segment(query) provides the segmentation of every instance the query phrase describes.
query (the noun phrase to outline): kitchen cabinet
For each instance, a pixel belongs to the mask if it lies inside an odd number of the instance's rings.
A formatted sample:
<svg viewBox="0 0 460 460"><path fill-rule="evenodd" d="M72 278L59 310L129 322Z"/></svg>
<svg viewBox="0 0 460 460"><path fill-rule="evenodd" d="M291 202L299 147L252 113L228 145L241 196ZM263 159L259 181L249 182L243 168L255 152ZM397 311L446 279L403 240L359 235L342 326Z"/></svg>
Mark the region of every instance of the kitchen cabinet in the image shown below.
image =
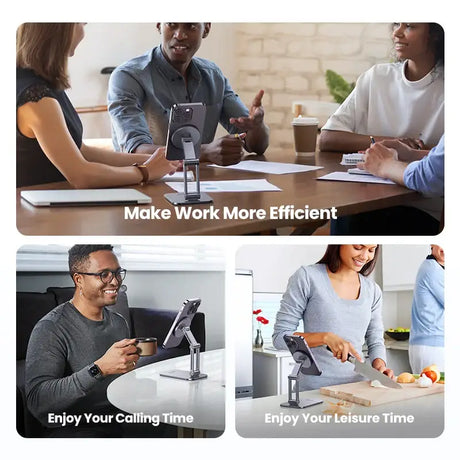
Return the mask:
<svg viewBox="0 0 460 460"><path fill-rule="evenodd" d="M416 276L419 268L424 259L430 254L430 245L382 245L382 289L385 291L412 291L414 287Z"/></svg>
<svg viewBox="0 0 460 460"><path fill-rule="evenodd" d="M284 394L288 394L288 376L291 372L294 365L294 361L290 352L281 350L273 350L266 348L261 350L254 349L253 354L253 397L258 398L268 396Z"/></svg>
<svg viewBox="0 0 460 460"><path fill-rule="evenodd" d="M411 372L409 361L408 352L409 344L408 340L404 341L386 340L387 366L392 369L396 376L403 372Z"/></svg>

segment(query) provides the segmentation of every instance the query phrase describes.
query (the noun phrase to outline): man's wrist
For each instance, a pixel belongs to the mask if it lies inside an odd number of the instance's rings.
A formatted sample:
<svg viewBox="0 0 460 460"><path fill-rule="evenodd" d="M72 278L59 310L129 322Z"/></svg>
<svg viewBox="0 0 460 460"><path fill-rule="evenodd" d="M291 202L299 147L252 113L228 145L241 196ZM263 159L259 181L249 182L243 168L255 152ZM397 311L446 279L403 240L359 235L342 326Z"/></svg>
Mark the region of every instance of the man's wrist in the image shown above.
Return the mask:
<svg viewBox="0 0 460 460"><path fill-rule="evenodd" d="M98 367L100 371L102 376L105 377L107 375L108 375L104 365L101 362L101 360L98 360L92 363Z"/></svg>
<svg viewBox="0 0 460 460"><path fill-rule="evenodd" d="M407 168L407 163L392 159L389 159L382 164L382 169L380 177L392 180L393 181L400 185L404 185L404 173L406 166Z"/></svg>
<svg viewBox="0 0 460 460"><path fill-rule="evenodd" d="M90 364L87 369L91 377L97 380L99 380L103 379L104 376L99 366L95 363L91 364Z"/></svg>

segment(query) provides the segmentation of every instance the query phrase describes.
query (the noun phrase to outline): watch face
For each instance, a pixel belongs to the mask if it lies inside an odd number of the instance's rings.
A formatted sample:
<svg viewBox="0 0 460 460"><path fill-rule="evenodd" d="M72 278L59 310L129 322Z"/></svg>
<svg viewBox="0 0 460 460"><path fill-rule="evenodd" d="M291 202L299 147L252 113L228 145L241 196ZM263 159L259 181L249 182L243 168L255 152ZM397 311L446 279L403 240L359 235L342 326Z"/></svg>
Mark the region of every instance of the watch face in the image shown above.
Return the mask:
<svg viewBox="0 0 460 460"><path fill-rule="evenodd" d="M95 365L90 366L89 371L90 375L94 377L95 377L99 376L100 372L98 366L94 364Z"/></svg>

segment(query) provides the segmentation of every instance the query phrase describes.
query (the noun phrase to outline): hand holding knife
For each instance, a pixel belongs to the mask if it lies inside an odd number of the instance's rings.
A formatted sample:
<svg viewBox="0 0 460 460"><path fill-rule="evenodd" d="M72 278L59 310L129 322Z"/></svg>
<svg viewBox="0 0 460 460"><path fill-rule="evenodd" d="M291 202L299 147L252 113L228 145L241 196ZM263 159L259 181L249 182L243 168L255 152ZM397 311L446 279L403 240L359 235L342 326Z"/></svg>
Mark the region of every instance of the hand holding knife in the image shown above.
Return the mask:
<svg viewBox="0 0 460 460"><path fill-rule="evenodd" d="M377 380L383 385L391 388L400 389L403 387L386 375L382 373L365 363L360 361L354 356L349 353L346 360L353 364L355 366L354 369L355 372L360 374L370 380ZM329 351L335 355L329 346L325 346ZM342 357L342 362L344 361Z"/></svg>

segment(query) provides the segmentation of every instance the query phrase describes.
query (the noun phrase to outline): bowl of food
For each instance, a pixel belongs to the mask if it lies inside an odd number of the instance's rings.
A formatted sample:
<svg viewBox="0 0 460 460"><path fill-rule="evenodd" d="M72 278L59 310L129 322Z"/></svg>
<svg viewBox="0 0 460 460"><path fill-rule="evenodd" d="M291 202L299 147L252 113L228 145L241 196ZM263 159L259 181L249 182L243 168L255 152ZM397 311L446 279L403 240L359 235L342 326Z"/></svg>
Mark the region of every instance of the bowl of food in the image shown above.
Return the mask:
<svg viewBox="0 0 460 460"><path fill-rule="evenodd" d="M391 328L385 331L386 336L387 335L394 340L402 341L410 339L409 338L410 333L410 329L406 328L399 328L393 329Z"/></svg>

